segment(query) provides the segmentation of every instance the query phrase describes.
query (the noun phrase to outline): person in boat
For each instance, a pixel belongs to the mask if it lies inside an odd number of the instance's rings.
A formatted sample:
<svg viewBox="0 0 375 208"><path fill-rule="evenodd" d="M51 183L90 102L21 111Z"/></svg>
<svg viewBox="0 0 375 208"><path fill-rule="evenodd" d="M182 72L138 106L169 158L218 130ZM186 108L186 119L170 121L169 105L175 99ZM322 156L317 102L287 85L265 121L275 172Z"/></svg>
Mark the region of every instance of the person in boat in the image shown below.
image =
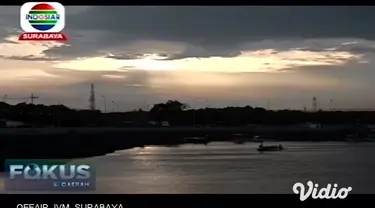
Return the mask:
<svg viewBox="0 0 375 208"><path fill-rule="evenodd" d="M280 148L278 149L283 149L282 145L280 143L278 147Z"/></svg>
<svg viewBox="0 0 375 208"><path fill-rule="evenodd" d="M259 148L263 148L263 141L259 146Z"/></svg>

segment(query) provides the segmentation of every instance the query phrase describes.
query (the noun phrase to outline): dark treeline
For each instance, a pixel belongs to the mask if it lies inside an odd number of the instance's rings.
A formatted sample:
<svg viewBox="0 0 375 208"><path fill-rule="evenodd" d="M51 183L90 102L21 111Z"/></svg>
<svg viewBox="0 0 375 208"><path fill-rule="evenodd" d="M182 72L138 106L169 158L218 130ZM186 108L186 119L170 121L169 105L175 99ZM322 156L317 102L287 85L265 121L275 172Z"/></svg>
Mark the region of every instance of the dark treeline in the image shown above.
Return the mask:
<svg viewBox="0 0 375 208"><path fill-rule="evenodd" d="M274 125L286 125L306 123L306 122L324 124L375 124L375 112L352 112L330 111L307 112L292 110L268 111L262 108L248 106L242 107L213 108L197 109L189 109L188 105L177 101L169 101L165 103L155 104L150 111L143 111L141 110L129 112L103 113L99 111L81 110L74 110L62 105L54 105L50 106L21 103L16 105L10 105L0 101L0 118L8 120L19 121L38 127L50 127L54 126L67 127L94 126L149 126L152 122L157 123L168 121L171 126L204 126L208 125L213 126L241 126L253 124Z"/></svg>

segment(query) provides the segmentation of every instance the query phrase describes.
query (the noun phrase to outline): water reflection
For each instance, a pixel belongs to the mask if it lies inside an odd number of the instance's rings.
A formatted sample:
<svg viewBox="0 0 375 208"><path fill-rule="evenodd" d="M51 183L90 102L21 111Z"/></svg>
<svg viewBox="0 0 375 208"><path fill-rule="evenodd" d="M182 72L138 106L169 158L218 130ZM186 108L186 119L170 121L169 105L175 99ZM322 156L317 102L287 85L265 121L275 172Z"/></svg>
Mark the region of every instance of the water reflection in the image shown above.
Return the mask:
<svg viewBox="0 0 375 208"><path fill-rule="evenodd" d="M373 176L375 172L375 144L356 144L323 142L321 143L283 143L287 150L280 152L269 152L261 154L256 151L257 143L252 143L241 145L237 145L229 143L212 143L206 146L202 145L183 145L179 147L154 147L136 148L129 150L118 151L107 156L90 158L81 160L92 164L97 168L97 193L292 193L292 187L295 182L304 182L312 180L323 185L328 183L337 182L341 186L353 186L353 193L375 193L375 180Z"/></svg>

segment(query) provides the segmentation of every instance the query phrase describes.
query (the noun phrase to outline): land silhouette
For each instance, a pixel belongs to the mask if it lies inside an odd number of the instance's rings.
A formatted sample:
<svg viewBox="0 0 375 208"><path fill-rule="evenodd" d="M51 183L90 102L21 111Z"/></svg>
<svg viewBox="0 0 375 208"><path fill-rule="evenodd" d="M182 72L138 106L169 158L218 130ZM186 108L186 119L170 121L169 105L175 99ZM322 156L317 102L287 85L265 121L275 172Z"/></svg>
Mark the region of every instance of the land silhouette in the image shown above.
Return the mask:
<svg viewBox="0 0 375 208"><path fill-rule="evenodd" d="M15 105L10 105L0 101L0 119L4 119L24 122L35 127L128 127L132 126L139 127L152 125L150 121L154 121L158 123L166 120L172 126L192 126L196 125L207 126L243 126L251 124L274 125L294 125L308 122L328 125L333 124L347 124L351 125L360 124L375 124L375 111L327 111L307 112L296 110L281 110L275 111L262 108L249 106L241 107L212 108L194 109L189 109L188 104L183 103L175 100L170 100L165 103L156 104L148 111L141 110L136 110L128 112L119 112L103 113L98 110L79 110L71 109L63 105L55 105L47 106L22 103Z"/></svg>
<svg viewBox="0 0 375 208"><path fill-rule="evenodd" d="M367 135L370 131L368 124L375 124L375 112L360 112L326 111L308 112L293 110L286 110L274 111L252 106L217 108L190 109L189 105L176 100L170 100L164 103L155 104L149 111L139 110L128 112L118 112L104 113L98 110L75 110L62 105L47 106L22 103L13 106L0 101L0 117L1 121L0 135L1 139L0 154L0 161L7 159L39 159L46 158L51 159L58 158L65 159L96 156L106 154L117 150L148 145L176 145L188 142L195 143L206 143L214 141L232 140L239 135L244 139L248 139L257 136L279 140L304 141L343 141L348 134L355 134L359 137ZM23 122L16 127L11 128L6 124L10 121ZM306 123L317 124L313 127L306 125ZM204 138L199 141L198 137ZM185 139L188 137L196 139Z"/></svg>

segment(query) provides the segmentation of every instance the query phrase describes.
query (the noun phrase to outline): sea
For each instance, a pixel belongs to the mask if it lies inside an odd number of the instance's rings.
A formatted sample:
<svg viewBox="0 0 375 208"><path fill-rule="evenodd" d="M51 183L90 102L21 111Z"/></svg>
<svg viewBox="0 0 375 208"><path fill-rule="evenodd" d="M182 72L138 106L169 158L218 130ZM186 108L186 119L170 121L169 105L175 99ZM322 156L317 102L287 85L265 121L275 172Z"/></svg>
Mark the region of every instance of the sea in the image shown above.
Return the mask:
<svg viewBox="0 0 375 208"><path fill-rule="evenodd" d="M338 188L352 186L352 193L375 194L375 143L320 142L282 142L285 151L260 153L256 150L259 143L236 144L228 142L214 142L207 145L195 144L188 144L175 147L149 146L118 151L108 155L83 159L75 161L89 163L95 167L97 174L96 191L86 193L109 194L113 193L144 194L164 193L169 194L197 193L224 194L293 194L292 186L298 181L305 184L309 181L319 184L320 187L336 183ZM4 188L3 175L0 184L0 191ZM270 143L264 145L278 145L278 142Z"/></svg>

